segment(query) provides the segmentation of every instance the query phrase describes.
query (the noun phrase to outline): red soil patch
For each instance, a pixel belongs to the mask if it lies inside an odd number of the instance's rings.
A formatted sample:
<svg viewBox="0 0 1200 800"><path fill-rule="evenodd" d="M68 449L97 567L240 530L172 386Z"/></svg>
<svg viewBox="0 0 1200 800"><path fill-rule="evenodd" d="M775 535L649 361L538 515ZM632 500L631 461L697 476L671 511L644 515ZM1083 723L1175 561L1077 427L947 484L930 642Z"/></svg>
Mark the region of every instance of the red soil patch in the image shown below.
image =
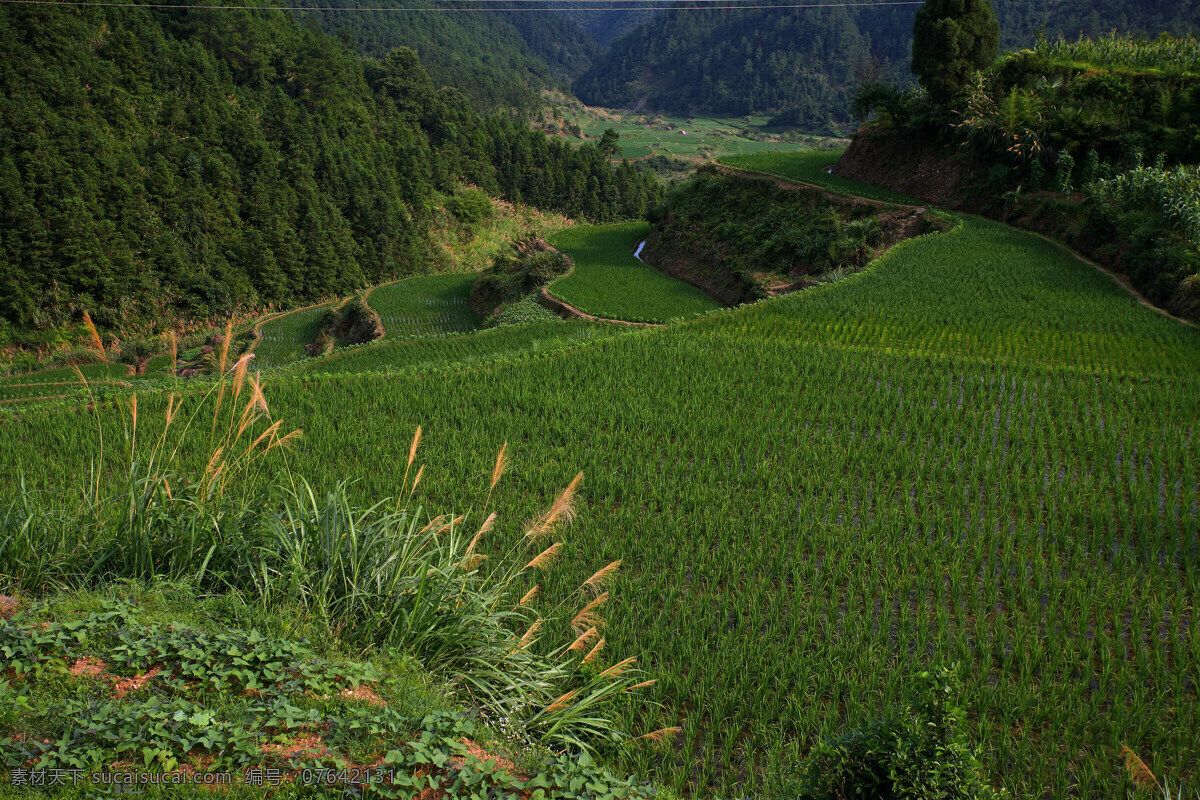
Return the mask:
<svg viewBox="0 0 1200 800"><path fill-rule="evenodd" d="M76 676L98 677L104 675L107 665L103 660L89 657L81 657L74 662L70 669L70 674Z"/></svg>
<svg viewBox="0 0 1200 800"><path fill-rule="evenodd" d="M146 672L140 675L128 678L114 678L114 690L117 697L122 698L127 694L141 689L160 673L160 668L157 665Z"/></svg>
<svg viewBox="0 0 1200 800"><path fill-rule="evenodd" d="M460 741L467 749L469 754L483 761L494 759L497 767L515 775L516 773L516 767L513 762L505 758L494 755L485 750L478 744L468 739L464 739ZM461 767L465 762L465 758L457 757L450 761L457 767Z"/></svg>
<svg viewBox="0 0 1200 800"><path fill-rule="evenodd" d="M377 694L373 688L363 683L356 688L347 688L340 693L342 698L362 701L377 706L386 706L386 702Z"/></svg>
<svg viewBox="0 0 1200 800"><path fill-rule="evenodd" d="M321 755L330 752L324 747L322 738L315 734L304 734L290 742L281 744L266 744L261 746L260 751L265 754L272 754L284 759L303 754L310 755Z"/></svg>

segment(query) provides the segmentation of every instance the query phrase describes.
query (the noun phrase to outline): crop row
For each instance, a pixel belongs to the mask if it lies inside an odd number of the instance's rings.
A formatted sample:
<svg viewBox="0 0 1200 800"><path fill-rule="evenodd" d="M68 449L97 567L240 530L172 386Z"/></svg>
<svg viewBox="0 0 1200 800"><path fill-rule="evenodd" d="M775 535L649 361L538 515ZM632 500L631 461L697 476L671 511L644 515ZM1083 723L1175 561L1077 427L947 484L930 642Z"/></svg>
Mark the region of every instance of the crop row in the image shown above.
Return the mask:
<svg viewBox="0 0 1200 800"><path fill-rule="evenodd" d="M1080 38L1074 42L1061 37L1054 41L1043 41L1038 44L1037 50L1055 60L1076 61L1097 65L1151 68L1194 73L1200 72L1200 41L1194 36L1169 37L1164 35L1152 40L1139 40L1114 33L1092 39Z"/></svg>
<svg viewBox="0 0 1200 800"><path fill-rule="evenodd" d="M262 325L260 338L254 348L256 366L263 368L278 367L306 358L308 354L304 347L315 342L320 328L322 317L330 306L317 306L284 314Z"/></svg>
<svg viewBox="0 0 1200 800"><path fill-rule="evenodd" d="M469 307L468 300L475 276L471 274L451 274L410 278L376 288L368 295L368 304L379 314L385 329L385 339L390 340L419 336L442 335L472 330L478 327L479 319Z"/></svg>
<svg viewBox="0 0 1200 800"><path fill-rule="evenodd" d="M841 151L820 150L816 151L784 152L778 151L735 154L718 158L720 163L740 169L764 173L825 187L837 192L855 195L884 202L923 205L922 201L897 192L837 176L828 172L841 156Z"/></svg>
<svg viewBox="0 0 1200 800"><path fill-rule="evenodd" d="M437 337L422 337L344 349L321 359L303 362L292 370L299 373L334 375L380 372L395 373L413 369L435 369L455 365L468 365L518 358L528 354L548 352L582 342L594 341L623 333L618 329L580 320L559 321L498 328L464 335Z"/></svg>

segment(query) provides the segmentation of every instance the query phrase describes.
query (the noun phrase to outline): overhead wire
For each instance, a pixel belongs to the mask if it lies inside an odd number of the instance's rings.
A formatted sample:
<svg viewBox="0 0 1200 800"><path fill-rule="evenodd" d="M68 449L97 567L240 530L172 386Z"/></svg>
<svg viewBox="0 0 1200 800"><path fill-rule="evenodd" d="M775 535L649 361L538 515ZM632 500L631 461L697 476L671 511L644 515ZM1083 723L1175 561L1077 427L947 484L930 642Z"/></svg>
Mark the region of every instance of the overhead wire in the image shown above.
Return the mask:
<svg viewBox="0 0 1200 800"><path fill-rule="evenodd" d="M783 3L766 3L749 0L742 2L731 0L687 0L704 5L642 5L647 0L600 0L608 5L596 6L583 5L597 0L553 0L557 5L460 7L454 6L378 6L374 7L205 5L186 3L139 3L108 0L0 0L0 4L87 7L203 10L208 11L275 11L352 13L357 12L418 12L423 11L449 13L485 11L602 11L626 10L693 11L715 9L794 9L856 7L878 7L922 5L925 0L883 0L879 2ZM449 2L495 3L514 2L514 0L442 0Z"/></svg>

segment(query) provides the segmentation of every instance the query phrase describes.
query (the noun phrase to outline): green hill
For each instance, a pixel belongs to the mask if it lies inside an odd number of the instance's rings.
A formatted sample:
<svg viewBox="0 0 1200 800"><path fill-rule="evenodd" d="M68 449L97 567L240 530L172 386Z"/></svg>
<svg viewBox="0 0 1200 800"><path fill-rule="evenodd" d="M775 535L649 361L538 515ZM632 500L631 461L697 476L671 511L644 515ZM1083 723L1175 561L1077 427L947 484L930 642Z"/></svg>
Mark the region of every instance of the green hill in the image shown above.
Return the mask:
<svg viewBox="0 0 1200 800"><path fill-rule="evenodd" d="M650 177L613 166L592 145L572 149L501 115L479 116L457 89L438 89L411 51L399 49L380 59L363 60L337 39L285 15L213 10L65 9L8 5L0 14L0 295L0 347L45 345L59 326L75 324L85 308L106 335L116 332L124 338L158 332L176 320L198 320L253 308L304 303L441 266L429 235L435 191L451 194L470 184L499 197L598 221L638 216L658 194Z"/></svg>
<svg viewBox="0 0 1200 800"><path fill-rule="evenodd" d="M588 68L601 47L569 18L551 12L490 10L486 4L444 3L416 0L405 7L417 10L402 13L381 11L349 13L325 10L310 13L325 30L350 43L361 54L378 57L401 45L415 50L437 86L452 86L463 92L476 110L487 111L501 107L525 114L545 104L538 94L544 89L562 87ZM325 9L357 6L348 0L304 3ZM534 8L542 4L523 4Z"/></svg>
<svg viewBox="0 0 1200 800"><path fill-rule="evenodd" d="M848 100L864 77L907 82L915 7L824 9L704 9L703 4L679 2L675 10L662 12L616 41L572 86L581 100L588 104L627 108L637 106L674 113L775 114L777 124L796 125L815 132L846 131L853 121ZM1150 3L1139 0L1114 0L1100 4L1066 0L1048 6L1023 0L996 4L1004 47L1030 47L1038 35L1096 35L1116 28L1129 35L1195 31L1200 21L1191 0Z"/></svg>

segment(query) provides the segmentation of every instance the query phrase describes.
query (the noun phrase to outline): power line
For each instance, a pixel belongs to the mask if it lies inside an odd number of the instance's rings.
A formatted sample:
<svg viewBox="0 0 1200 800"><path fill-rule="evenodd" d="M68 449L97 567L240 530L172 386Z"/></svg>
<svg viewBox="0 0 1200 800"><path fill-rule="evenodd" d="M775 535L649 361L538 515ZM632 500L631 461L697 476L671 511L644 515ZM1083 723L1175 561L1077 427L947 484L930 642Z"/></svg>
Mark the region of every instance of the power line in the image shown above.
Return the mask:
<svg viewBox="0 0 1200 800"><path fill-rule="evenodd" d="M625 3L624 8L620 5L593 6L573 5L593 2L597 0L554 0L554 2L571 4L564 7L538 6L488 7L347 7L325 6L215 6L179 3L141 3L76 0L0 0L0 4L84 7L88 6L126 8L251 11L383 12L416 12L420 11L443 12L506 11L604 11L625 10L631 7L637 10L679 11L717 9L789 9L902 6L922 5L925 0L885 0L877 2L811 3L787 3L781 4L748 2L741 3L730 0L688 0L713 5L695 6L653 6L639 5L643 0L599 0L605 3ZM449 2L481 2L485 3L512 2L521 0L445 0Z"/></svg>

